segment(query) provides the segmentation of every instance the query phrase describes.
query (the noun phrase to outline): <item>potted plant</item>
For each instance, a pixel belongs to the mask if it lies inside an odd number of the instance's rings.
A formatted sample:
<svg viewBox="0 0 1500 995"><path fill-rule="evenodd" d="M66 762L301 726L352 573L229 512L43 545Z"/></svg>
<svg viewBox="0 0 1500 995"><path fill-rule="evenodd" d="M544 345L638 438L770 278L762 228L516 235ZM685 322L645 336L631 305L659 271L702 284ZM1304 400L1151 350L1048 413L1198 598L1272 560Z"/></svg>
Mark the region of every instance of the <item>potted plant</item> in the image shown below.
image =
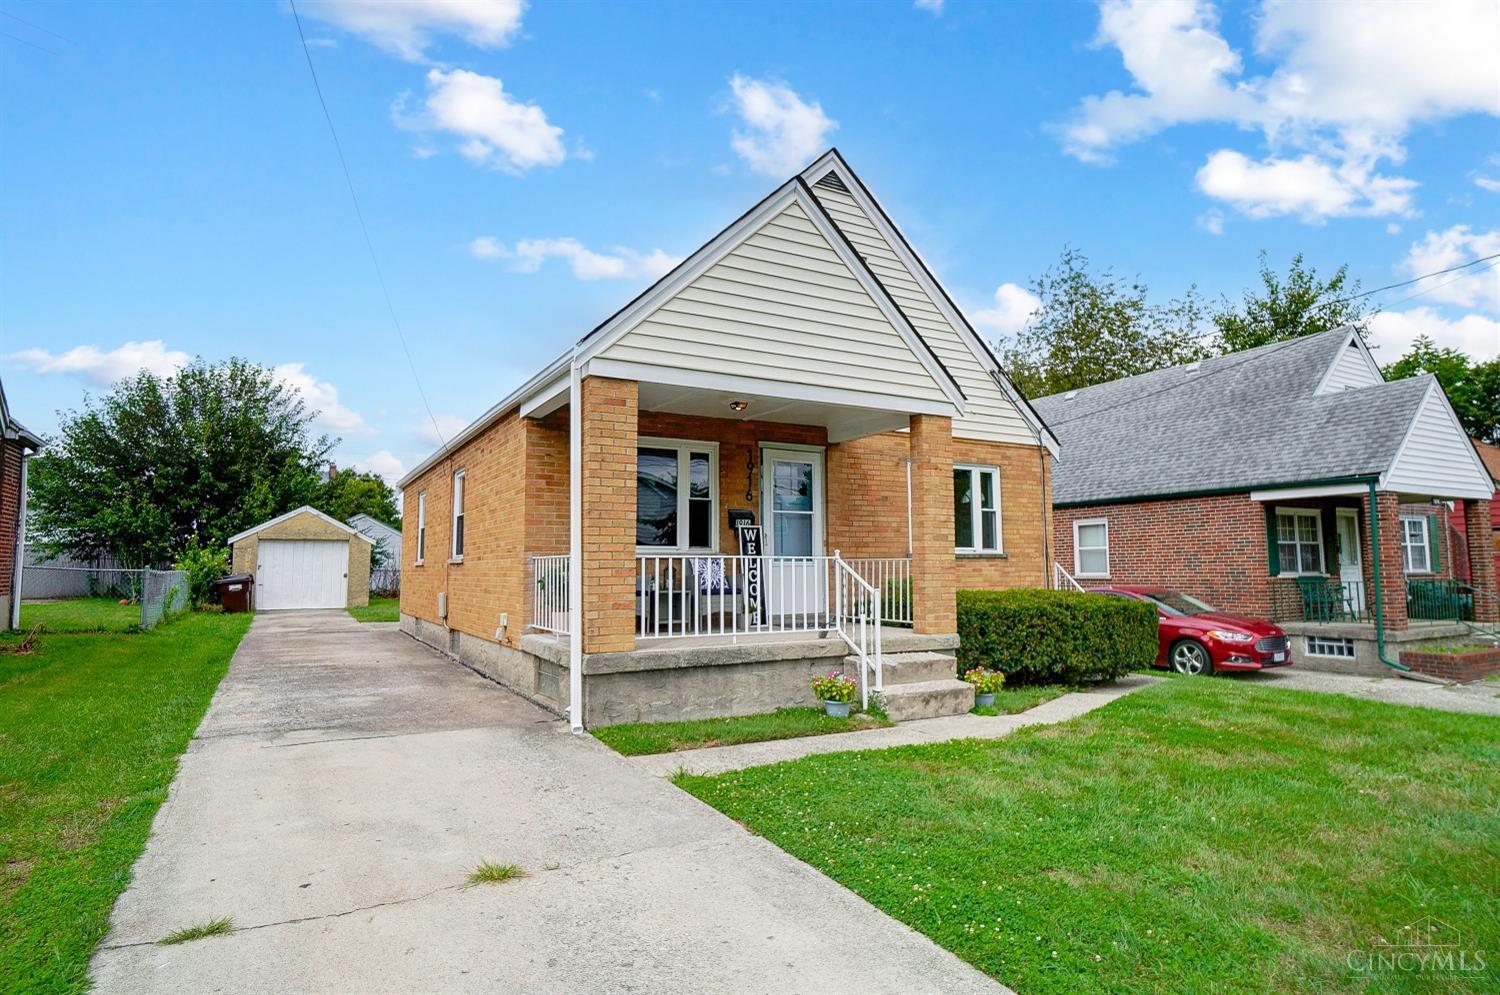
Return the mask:
<svg viewBox="0 0 1500 995"><path fill-rule="evenodd" d="M975 687L975 707L994 707L997 692L1004 686L1004 676L1002 672L982 667L971 668L964 675L963 680Z"/></svg>
<svg viewBox="0 0 1500 995"><path fill-rule="evenodd" d="M839 672L833 672L825 676L815 677L811 683L813 692L823 705L826 714L832 717L845 718L849 716L853 699L858 689L857 681Z"/></svg>

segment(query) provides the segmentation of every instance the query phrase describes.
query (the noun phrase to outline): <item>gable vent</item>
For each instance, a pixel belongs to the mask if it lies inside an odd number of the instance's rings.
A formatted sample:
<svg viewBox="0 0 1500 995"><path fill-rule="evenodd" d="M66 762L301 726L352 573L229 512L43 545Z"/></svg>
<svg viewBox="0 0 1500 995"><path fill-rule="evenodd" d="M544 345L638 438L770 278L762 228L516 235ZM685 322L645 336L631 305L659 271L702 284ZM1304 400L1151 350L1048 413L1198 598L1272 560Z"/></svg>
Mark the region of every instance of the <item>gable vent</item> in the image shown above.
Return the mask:
<svg viewBox="0 0 1500 995"><path fill-rule="evenodd" d="M848 188L841 179L835 172L828 172L813 185L845 193L849 193Z"/></svg>

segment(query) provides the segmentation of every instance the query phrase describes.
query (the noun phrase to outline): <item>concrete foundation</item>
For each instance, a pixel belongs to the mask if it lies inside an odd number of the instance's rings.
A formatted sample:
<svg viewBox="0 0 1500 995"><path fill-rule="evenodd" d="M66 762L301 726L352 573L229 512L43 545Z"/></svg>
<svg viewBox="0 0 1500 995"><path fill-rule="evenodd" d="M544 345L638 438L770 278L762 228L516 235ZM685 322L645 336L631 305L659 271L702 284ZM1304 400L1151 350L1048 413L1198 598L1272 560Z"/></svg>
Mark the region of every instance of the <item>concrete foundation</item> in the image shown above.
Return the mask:
<svg viewBox="0 0 1500 995"><path fill-rule="evenodd" d="M1367 623L1324 623L1283 622L1278 623L1291 639L1294 668L1302 670L1360 675L1378 677L1391 675L1396 670L1380 661L1374 625ZM1410 628L1403 630L1387 630L1385 634L1386 658L1399 661L1401 650L1410 651L1424 645L1454 641L1469 636L1469 630L1463 624L1445 623L1412 623ZM1353 658L1309 654L1307 647L1308 637L1332 640L1351 640L1356 653Z"/></svg>
<svg viewBox="0 0 1500 995"><path fill-rule="evenodd" d="M401 631L456 660L465 666L561 716L566 716L568 704L567 663L565 654L560 665L536 655L402 613L399 620Z"/></svg>

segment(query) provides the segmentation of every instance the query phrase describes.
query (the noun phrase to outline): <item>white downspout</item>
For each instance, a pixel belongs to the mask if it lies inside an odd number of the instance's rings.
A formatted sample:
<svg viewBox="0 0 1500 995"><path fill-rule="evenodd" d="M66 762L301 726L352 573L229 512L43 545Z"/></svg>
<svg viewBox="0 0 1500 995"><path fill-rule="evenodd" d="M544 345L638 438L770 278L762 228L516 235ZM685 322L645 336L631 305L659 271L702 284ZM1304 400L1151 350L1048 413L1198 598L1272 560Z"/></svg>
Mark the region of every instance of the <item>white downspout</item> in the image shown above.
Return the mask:
<svg viewBox="0 0 1500 995"><path fill-rule="evenodd" d="M576 354L570 365L570 440L569 451L570 513L569 592L569 720L573 734L581 734L584 728L583 719L582 642L583 634L582 587L582 471L581 378Z"/></svg>
<svg viewBox="0 0 1500 995"><path fill-rule="evenodd" d="M9 628L18 629L20 625L20 615L27 515L27 504L28 456L23 450L21 458L19 484L20 488L19 515L14 562L12 593L10 608Z"/></svg>
<svg viewBox="0 0 1500 995"><path fill-rule="evenodd" d="M913 526L912 503L912 459L908 456L905 461L907 529L907 537L906 555L909 560L913 554Z"/></svg>

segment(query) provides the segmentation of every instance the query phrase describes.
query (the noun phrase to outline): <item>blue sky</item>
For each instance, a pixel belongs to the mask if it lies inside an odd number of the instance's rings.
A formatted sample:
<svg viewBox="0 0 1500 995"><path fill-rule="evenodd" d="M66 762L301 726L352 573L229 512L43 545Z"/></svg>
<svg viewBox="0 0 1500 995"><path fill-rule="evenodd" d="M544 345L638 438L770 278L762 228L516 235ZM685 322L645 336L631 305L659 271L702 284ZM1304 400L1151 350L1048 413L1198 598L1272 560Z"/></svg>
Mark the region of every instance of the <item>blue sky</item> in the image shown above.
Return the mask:
<svg viewBox="0 0 1500 995"><path fill-rule="evenodd" d="M828 145L836 144L972 316L997 338L1016 330L1030 306L1022 288L1070 243L1167 299L1193 284L1212 297L1251 285L1262 248L1279 269L1299 250L1322 271L1346 263L1367 289L1500 251L1499 5L1234 4L847 4L303 3L302 20L396 309L443 431L466 423ZM275 367L323 413L319 425L341 438L339 460L396 475L433 449L433 437L367 254L286 3L104 4L0 1L0 369L14 415L39 431L53 430L57 412L142 365L165 371L188 356L243 356ZM1500 269L1383 293L1375 337L1385 361L1420 331L1484 357L1500 354Z"/></svg>

